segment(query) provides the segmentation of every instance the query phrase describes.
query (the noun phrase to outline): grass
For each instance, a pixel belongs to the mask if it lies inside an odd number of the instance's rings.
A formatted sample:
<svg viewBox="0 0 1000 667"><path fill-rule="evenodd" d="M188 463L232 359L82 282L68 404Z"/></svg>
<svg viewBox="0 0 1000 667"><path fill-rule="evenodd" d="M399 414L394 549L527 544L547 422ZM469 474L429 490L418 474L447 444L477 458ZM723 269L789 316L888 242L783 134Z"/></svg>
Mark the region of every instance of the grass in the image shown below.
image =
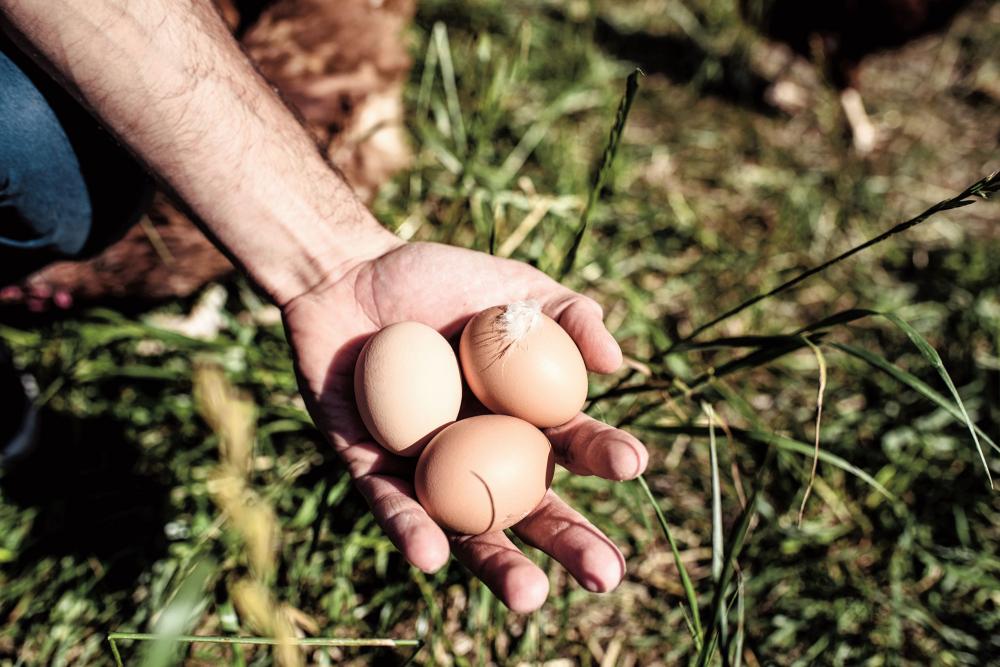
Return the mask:
<svg viewBox="0 0 1000 667"><path fill-rule="evenodd" d="M395 553L302 410L282 333L254 294L239 282L227 285L226 323L214 341L194 341L151 325L147 314L94 310L66 319L0 329L20 360L35 370L46 400L48 445L40 460L0 478L0 664L114 664L106 634L149 635L175 609L184 636L243 637L262 635L235 598L235 581L263 580L297 633L319 639L422 641L416 664L517 664L562 659L578 664L913 664L980 665L1000 654L1000 503L983 470L995 467L1000 404L1000 246L996 202L942 209L921 225L910 223L998 169L998 12L982 2L961 16L948 33L869 60L861 74L864 98L888 139L869 161L852 155L835 98L804 65L790 71L810 95L811 107L792 117L769 113L754 102L750 67L765 72L773 60L723 0L576 3L422 2L415 32L416 65L406 94L417 162L382 191L375 212L404 238L444 241L515 257L539 267L600 300L631 363L613 378L593 378L590 414L633 430L651 447L651 464L643 480L622 484L557 474L555 487L623 548L630 572L620 589L602 598L583 591L554 563L532 554L550 575L552 598L537 615L515 616L455 563L433 576L414 571ZM209 361L255 405L256 439L245 464L247 492L271 510L280 529L271 572L250 563L245 532L221 518L216 485L221 437L202 416L192 392L196 371ZM403 664L413 649L311 646L302 650L310 663ZM190 664L267 664L266 646L178 645ZM602 158L625 80L637 65L646 71L611 160ZM119 645L125 665L150 658L134 640ZM677 42L691 58L657 59ZM816 349L827 366L821 392ZM192 303L174 303L161 310L186 312Z"/></svg>

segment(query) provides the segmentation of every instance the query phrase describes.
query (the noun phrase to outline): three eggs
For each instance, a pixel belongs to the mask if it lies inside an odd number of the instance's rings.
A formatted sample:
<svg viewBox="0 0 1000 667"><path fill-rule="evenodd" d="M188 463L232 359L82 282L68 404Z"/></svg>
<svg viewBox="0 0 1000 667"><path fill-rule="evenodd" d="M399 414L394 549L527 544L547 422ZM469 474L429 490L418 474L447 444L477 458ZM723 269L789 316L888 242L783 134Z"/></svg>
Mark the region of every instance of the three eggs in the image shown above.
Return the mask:
<svg viewBox="0 0 1000 667"><path fill-rule="evenodd" d="M587 395L587 371L578 347L560 325L542 313L537 303L528 301L489 308L472 317L463 331L459 346L460 364L447 340L431 327L411 321L392 324L380 330L365 343L355 367L354 386L359 413L370 434L385 449L402 456L419 456L414 481L418 501L436 522L455 533L478 534L506 529L527 516L541 501L551 482L554 464L551 445L540 429L565 424L581 410ZM458 420L463 397L463 376L473 394L492 413Z"/></svg>

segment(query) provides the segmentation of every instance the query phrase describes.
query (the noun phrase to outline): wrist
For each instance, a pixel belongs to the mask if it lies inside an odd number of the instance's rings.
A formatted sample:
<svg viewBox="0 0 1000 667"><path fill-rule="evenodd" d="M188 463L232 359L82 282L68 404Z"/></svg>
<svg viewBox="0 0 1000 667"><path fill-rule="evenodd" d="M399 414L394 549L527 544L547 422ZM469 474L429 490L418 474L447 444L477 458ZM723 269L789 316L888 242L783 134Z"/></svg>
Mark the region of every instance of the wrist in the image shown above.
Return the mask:
<svg viewBox="0 0 1000 667"><path fill-rule="evenodd" d="M247 267L249 272L277 306L283 307L303 295L318 291L331 284L336 283L362 263L376 258L404 244L402 240L384 228L361 203L354 200L352 210L340 211L337 217L322 216L315 224L298 224L288 241L280 244L282 252L257 266Z"/></svg>

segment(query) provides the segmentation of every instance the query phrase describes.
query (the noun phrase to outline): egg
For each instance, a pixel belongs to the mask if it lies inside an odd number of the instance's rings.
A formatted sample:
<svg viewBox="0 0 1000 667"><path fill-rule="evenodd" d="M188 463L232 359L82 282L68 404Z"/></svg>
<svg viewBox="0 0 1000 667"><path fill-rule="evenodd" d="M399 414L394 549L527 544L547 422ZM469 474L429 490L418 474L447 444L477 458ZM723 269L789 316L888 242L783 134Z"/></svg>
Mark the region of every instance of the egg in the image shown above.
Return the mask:
<svg viewBox="0 0 1000 667"><path fill-rule="evenodd" d="M573 418L581 409L586 399L588 387L586 369L581 353L572 339L558 323L541 312L537 302L527 301L489 308L474 316L463 329L459 349L463 373L472 392L491 412L518 417L538 427L551 427L561 425Z"/></svg>
<svg viewBox="0 0 1000 667"><path fill-rule="evenodd" d="M386 449L402 456L416 456L439 429L457 418L462 398L462 383L460 369L454 352L447 340L431 327L418 322L409 321L389 325L372 336L363 347L355 367L354 384L356 402L361 418L372 437Z"/></svg>
<svg viewBox="0 0 1000 667"><path fill-rule="evenodd" d="M541 431L523 420L503 415L483 415L464 419L448 426L433 438L418 459L415 476L415 488L419 502L433 519L444 527L455 532L474 535L506 529L527 516L541 501L551 483L554 465L551 445Z"/></svg>

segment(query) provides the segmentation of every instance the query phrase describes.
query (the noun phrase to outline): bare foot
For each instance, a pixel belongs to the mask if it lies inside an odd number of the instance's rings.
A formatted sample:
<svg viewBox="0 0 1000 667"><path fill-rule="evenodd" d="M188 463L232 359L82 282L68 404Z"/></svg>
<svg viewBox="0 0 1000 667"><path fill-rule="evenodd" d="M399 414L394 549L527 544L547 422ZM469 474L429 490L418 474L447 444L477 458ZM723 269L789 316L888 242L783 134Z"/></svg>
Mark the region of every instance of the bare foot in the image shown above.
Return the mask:
<svg viewBox="0 0 1000 667"><path fill-rule="evenodd" d="M23 304L29 312L37 313L46 312L50 310L67 310L73 306L73 298L70 292L63 289L54 289L50 286L45 284L35 285L27 284L23 286L12 285L0 289L0 305L14 305Z"/></svg>

